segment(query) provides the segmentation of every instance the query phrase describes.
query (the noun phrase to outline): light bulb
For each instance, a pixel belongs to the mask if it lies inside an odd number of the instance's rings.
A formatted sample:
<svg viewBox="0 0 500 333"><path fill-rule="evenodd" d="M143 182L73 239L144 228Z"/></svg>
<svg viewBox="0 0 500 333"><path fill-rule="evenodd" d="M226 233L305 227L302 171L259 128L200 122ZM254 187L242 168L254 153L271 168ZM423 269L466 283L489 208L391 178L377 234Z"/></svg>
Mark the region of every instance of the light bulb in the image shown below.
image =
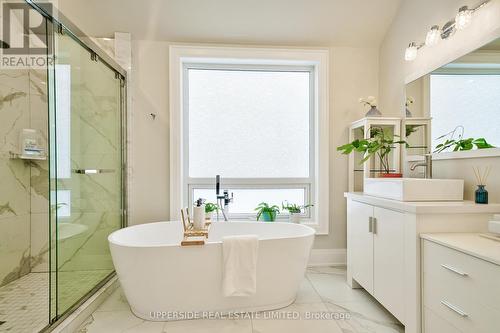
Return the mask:
<svg viewBox="0 0 500 333"><path fill-rule="evenodd" d="M410 45L406 48L405 55L405 60L408 61L412 61L416 59L418 51L418 49L417 45L413 42L409 44Z"/></svg>
<svg viewBox="0 0 500 333"><path fill-rule="evenodd" d="M440 40L441 36L439 28L439 26L435 25L431 27L426 36L425 44L428 46L432 46L437 44Z"/></svg>
<svg viewBox="0 0 500 333"><path fill-rule="evenodd" d="M471 24L472 18L472 10L471 10L466 6L464 6L459 9L458 15L457 13L455 20L455 25L457 30L462 30L466 28Z"/></svg>

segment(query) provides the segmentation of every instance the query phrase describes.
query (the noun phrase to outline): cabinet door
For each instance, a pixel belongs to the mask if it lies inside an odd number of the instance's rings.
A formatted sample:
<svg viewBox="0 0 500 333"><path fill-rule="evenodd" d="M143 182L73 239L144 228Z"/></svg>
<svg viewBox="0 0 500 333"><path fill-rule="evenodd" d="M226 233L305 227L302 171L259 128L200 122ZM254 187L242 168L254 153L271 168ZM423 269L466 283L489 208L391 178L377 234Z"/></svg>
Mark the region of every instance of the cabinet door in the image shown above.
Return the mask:
<svg viewBox="0 0 500 333"><path fill-rule="evenodd" d="M404 297L405 266L404 239L404 231L406 214L386 209L375 207L374 212L375 221L374 232L374 297L381 303L399 320L404 323L405 306Z"/></svg>
<svg viewBox="0 0 500 333"><path fill-rule="evenodd" d="M349 234L348 239L348 252L350 269L352 277L365 289L370 293L373 293L373 235L370 229L370 219L373 215L373 206L368 205L350 200L348 202L348 230Z"/></svg>

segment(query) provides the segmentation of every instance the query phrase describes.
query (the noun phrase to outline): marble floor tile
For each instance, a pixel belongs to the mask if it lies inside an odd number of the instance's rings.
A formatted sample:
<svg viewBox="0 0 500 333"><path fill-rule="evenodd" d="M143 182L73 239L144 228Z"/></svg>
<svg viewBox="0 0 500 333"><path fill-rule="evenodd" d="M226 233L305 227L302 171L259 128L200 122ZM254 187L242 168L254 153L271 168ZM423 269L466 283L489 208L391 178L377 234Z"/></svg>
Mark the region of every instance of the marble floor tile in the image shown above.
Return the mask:
<svg viewBox="0 0 500 333"><path fill-rule="evenodd" d="M305 304L293 304L283 309L272 311L268 311L252 320L253 333L272 333L276 332L299 333L307 332L322 333L342 333L337 321L328 317L329 312L326 306L322 303L309 303ZM312 319L314 315L323 319ZM279 317L281 313L284 316L293 316L291 317ZM325 318L320 317L326 315Z"/></svg>
<svg viewBox="0 0 500 333"><path fill-rule="evenodd" d="M250 319L233 320L233 319L212 320L206 319L200 319L198 320L174 321L167 322L164 327L165 332L170 333L252 333L252 323Z"/></svg>
<svg viewBox="0 0 500 333"><path fill-rule="evenodd" d="M334 274L312 273L308 273L307 277L316 291L320 296L324 300L332 301L336 303L339 302L365 301L370 299L372 297L363 289L351 289L346 282L346 278L344 274Z"/></svg>
<svg viewBox="0 0 500 333"><path fill-rule="evenodd" d="M118 287L109 297L109 298L104 301L96 311L125 311L130 310L130 308L126 298L121 287Z"/></svg>
<svg viewBox="0 0 500 333"><path fill-rule="evenodd" d="M324 302L327 307L332 310L336 311L340 310L337 308L340 307L342 311L348 312L354 315L361 315L367 319L377 322L386 323L399 323L397 319L388 311L383 307L374 299L370 299L366 301L348 302L333 303L326 300Z"/></svg>
<svg viewBox="0 0 500 333"><path fill-rule="evenodd" d="M152 322L143 320L135 316L129 311L98 311L93 313L91 317L87 319L77 331L77 333L160 333L165 332L164 327L166 323L160 322Z"/></svg>
<svg viewBox="0 0 500 333"><path fill-rule="evenodd" d="M346 284L344 267L315 267L308 269L305 280L301 283L295 303L285 308L273 311L267 311L249 315L249 317L214 320L205 319L181 321L162 322L148 322L134 316L130 311L128 304L121 288L114 291L110 296L79 329L78 333L122 332L167 333L276 333L284 332L291 333L297 332L318 333L324 332L333 333L404 333L404 327L368 293L360 289L353 290Z"/></svg>
<svg viewBox="0 0 500 333"><path fill-rule="evenodd" d="M296 300L295 299L295 304L310 303L320 303L322 302L321 298L313 287L310 281L306 278L305 278L300 285Z"/></svg>
<svg viewBox="0 0 500 333"><path fill-rule="evenodd" d="M349 319L337 321L337 323L344 333L404 333L404 326L399 323L394 317L388 313L384 313L385 311L379 303L370 303L370 301L365 301L363 302L359 302L343 303L342 305L329 302L325 303L328 309L333 312L349 313L350 315Z"/></svg>

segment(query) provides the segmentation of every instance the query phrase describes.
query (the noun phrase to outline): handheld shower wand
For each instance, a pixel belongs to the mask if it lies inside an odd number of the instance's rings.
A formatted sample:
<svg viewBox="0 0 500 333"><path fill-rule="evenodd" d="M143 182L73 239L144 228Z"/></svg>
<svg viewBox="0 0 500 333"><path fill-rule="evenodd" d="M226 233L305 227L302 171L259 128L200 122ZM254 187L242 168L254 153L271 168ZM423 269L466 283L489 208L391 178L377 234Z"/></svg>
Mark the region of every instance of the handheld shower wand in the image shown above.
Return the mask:
<svg viewBox="0 0 500 333"><path fill-rule="evenodd" d="M228 221L228 219L227 215L228 211L229 203L233 201L233 194L231 194L231 199L229 196L228 190L224 190L222 196L220 193L220 185L221 179L220 175L216 175L216 193L217 203L223 215L224 221ZM219 220L219 214L217 209L217 220Z"/></svg>

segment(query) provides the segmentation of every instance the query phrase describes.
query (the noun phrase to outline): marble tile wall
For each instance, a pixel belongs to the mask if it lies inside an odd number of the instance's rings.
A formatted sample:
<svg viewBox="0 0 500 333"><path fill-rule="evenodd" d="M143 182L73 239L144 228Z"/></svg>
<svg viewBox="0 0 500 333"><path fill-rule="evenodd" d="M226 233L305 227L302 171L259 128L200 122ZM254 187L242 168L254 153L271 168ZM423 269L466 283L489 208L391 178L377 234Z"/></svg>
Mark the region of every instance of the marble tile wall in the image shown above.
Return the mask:
<svg viewBox="0 0 500 333"><path fill-rule="evenodd" d="M33 269L37 271L47 271L48 267L47 248L48 236L48 161L30 161L12 158L10 153L18 151L20 131L25 128L31 128L39 130L46 148L48 128L47 93L47 75L45 70L39 69L2 69L0 73L0 262L0 287L28 273Z"/></svg>
<svg viewBox="0 0 500 333"><path fill-rule="evenodd" d="M29 107L29 72L25 70L0 70L0 77L0 262L0 287L30 272L30 166L25 161L10 159L10 152L17 149L18 138L20 129L29 127L30 120Z"/></svg>

